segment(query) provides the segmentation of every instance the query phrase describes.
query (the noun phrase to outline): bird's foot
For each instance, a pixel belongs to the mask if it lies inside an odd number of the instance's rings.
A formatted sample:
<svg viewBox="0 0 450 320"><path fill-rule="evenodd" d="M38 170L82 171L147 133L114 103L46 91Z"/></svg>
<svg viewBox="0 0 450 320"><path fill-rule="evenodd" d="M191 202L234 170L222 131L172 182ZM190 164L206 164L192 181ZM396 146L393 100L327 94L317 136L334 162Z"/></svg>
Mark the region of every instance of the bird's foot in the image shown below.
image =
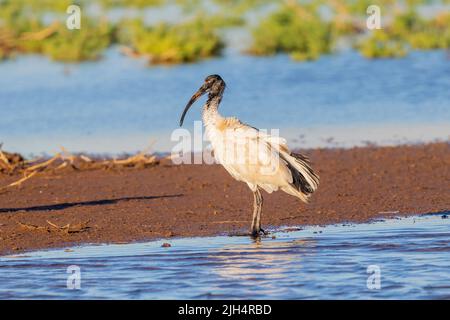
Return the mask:
<svg viewBox="0 0 450 320"><path fill-rule="evenodd" d="M259 230L256 229L252 230L251 235L254 238L258 238L262 236L268 235L269 233L270 232L266 232L264 229L260 228Z"/></svg>
<svg viewBox="0 0 450 320"><path fill-rule="evenodd" d="M227 235L230 237L239 237L243 236L248 237L249 235L249 233L247 232L232 232Z"/></svg>
<svg viewBox="0 0 450 320"><path fill-rule="evenodd" d="M257 228L249 232L233 232L228 234L228 236L232 237L235 236L250 236L254 238L260 238L261 236L265 236L269 234L270 233L264 230L265 229L260 228L258 232Z"/></svg>

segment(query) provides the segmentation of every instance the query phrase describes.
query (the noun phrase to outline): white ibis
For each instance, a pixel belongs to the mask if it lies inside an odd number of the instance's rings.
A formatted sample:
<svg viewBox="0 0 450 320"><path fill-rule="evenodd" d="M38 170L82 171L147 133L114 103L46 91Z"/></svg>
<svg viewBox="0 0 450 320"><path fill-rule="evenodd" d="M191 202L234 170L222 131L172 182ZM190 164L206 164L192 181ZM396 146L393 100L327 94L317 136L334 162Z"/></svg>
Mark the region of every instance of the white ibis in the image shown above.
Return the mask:
<svg viewBox="0 0 450 320"><path fill-rule="evenodd" d="M277 136L267 134L255 128L245 124L233 117L225 118L220 115L218 110L226 85L223 79L218 75L210 75L205 79L204 83L197 92L193 95L183 111L180 121L180 126L182 126L186 113L196 100L204 94L208 92L208 98L203 108L202 116L208 139L212 146L216 160L237 180L247 183L254 195L254 208L251 229L252 236L257 237L265 231L261 228L261 214L263 200L260 189L270 193L279 189L306 202L311 194L316 191L319 183L319 178L314 172L307 157L291 152L286 144L286 140Z"/></svg>

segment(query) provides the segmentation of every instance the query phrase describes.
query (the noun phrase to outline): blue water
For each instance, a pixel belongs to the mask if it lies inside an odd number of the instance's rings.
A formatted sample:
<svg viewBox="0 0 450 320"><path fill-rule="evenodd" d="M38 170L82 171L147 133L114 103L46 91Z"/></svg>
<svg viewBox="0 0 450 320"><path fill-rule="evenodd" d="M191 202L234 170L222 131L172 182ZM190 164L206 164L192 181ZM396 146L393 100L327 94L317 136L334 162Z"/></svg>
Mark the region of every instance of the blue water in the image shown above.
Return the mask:
<svg viewBox="0 0 450 320"><path fill-rule="evenodd" d="M0 257L0 299L110 299L114 298L135 299L339 299L450 299L450 219L443 219L440 214L422 217L414 217L360 225L339 225L323 227L308 227L302 230L291 232L276 231L276 239L269 237L256 242L247 237L227 237L193 238L170 240L172 246L168 248L160 247L165 240L146 243L115 245L87 246ZM67 268L74 265L79 267L80 290L67 289ZM375 275L371 266L377 266L380 283L370 282L368 288L367 279Z"/></svg>
<svg viewBox="0 0 450 320"><path fill-rule="evenodd" d="M199 63L169 67L149 67L146 62L122 56L116 48L111 48L101 61L69 65L51 62L42 56L23 56L14 60L0 63L0 140L5 143L5 149L28 153L53 152L62 145L73 151L110 152L133 151L145 147L153 136L157 141L155 148L159 151L171 150L170 133L177 127L181 111L191 95L201 84L205 76L212 73L220 73L228 84L221 110L225 115L235 115L245 122L261 128L280 128L282 133L292 139L301 134L307 136L316 130L322 139L339 136L339 132L353 133L355 140L377 139L380 132L412 139L448 138L450 131L450 59L444 51L414 52L404 59L368 60L351 51L324 57L314 62L296 63L283 55L272 57L251 57L234 53ZM192 121L200 119L200 102L186 117L186 127L192 130ZM377 133L366 136L366 128L377 129Z"/></svg>

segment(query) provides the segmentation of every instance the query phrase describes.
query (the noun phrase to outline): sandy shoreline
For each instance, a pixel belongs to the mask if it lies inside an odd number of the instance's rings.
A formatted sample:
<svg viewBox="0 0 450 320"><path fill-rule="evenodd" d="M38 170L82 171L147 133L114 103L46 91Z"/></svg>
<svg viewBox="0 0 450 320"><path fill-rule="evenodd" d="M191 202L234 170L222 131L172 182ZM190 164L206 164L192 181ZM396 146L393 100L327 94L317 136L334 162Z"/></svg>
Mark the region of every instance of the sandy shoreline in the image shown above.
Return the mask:
<svg viewBox="0 0 450 320"><path fill-rule="evenodd" d="M217 165L187 165L175 166L168 162L146 169L137 169L69 171L34 177L20 187L0 195L0 254L47 248L61 247L86 243L111 243L149 240L163 238L228 234L247 230L250 224L252 203L252 195L245 184L233 180L223 168ZM427 213L448 212L450 208L450 143L433 143L424 145L385 147L364 147L348 149L316 149L305 151L310 157L321 178L321 185L309 204L305 205L295 198L281 192L270 195L264 194L263 225L268 229L277 226L327 224L347 222L364 222L374 218ZM0 175L0 186L17 180L17 176ZM59 230L54 226L64 226L68 224L72 227L68 230Z"/></svg>

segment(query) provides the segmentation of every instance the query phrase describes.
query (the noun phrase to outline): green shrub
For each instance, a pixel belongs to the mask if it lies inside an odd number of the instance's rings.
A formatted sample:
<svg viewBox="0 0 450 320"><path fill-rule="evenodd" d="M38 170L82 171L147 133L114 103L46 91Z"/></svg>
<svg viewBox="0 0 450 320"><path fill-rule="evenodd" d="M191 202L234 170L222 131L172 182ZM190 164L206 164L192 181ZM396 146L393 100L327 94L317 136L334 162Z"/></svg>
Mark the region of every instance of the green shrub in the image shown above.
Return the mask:
<svg viewBox="0 0 450 320"><path fill-rule="evenodd" d="M395 16L391 25L385 29L373 31L370 36L359 43L358 48L362 55L369 58L396 57L403 57L410 49L427 50L445 48L449 48L450 44L450 14L446 13L439 15L433 19L427 20L421 17L415 10L412 9L404 13L399 14Z"/></svg>
<svg viewBox="0 0 450 320"><path fill-rule="evenodd" d="M164 5L165 1L166 0L99 0L99 1L103 6L108 8L111 7L136 7L141 8Z"/></svg>
<svg viewBox="0 0 450 320"><path fill-rule="evenodd" d="M332 36L331 25L321 20L319 16L315 10L309 10L302 6L289 4L283 6L264 20L253 30L253 43L249 51L250 53L258 55L271 55L279 53L289 53L293 59L300 60L313 60L318 58L321 54L325 54L331 52L332 42Z"/></svg>
<svg viewBox="0 0 450 320"><path fill-rule="evenodd" d="M63 24L57 22L45 27L41 27L39 31L35 32L22 33L17 40L17 51L24 53L39 53L47 56L56 61L75 62L98 59L101 55L102 51L112 43L114 38L114 28L108 22L104 21L97 23L84 19L81 23L82 25L81 29L70 30Z"/></svg>
<svg viewBox="0 0 450 320"><path fill-rule="evenodd" d="M86 18L82 19L82 26L80 30L68 30L65 24L65 20L52 22L49 26L43 23L42 12L35 12L32 10L40 4L45 7L50 7L53 5L55 9L61 11L65 16L67 7L59 7L63 4L66 6L72 2L66 0L56 1L19 0L15 2L2 0L0 14L0 57L3 59L10 57L14 52L21 53L35 53L44 54L54 60L61 61L74 62L97 59L100 55L102 51L112 43L114 39L114 29L110 24L103 20L98 23L92 19Z"/></svg>
<svg viewBox="0 0 450 320"><path fill-rule="evenodd" d="M404 42L395 39L390 37L385 31L381 30L375 30L371 35L371 36L363 40L358 46L359 51L364 57L369 58L393 58L402 57L407 54L407 49Z"/></svg>
<svg viewBox="0 0 450 320"><path fill-rule="evenodd" d="M99 58L104 49L110 46L114 38L114 28L106 21L102 21L97 24L87 20L83 20L81 29L77 30L70 30L61 24L56 33L43 41L42 42L42 53L54 60L59 61L72 62L76 62L88 60L94 60Z"/></svg>
<svg viewBox="0 0 450 320"><path fill-rule="evenodd" d="M139 54L149 56L152 64L170 64L192 62L214 56L219 55L223 47L223 42L217 34L213 26L202 19L196 19L192 21L175 25L166 23L162 23L155 26L146 26L140 21L130 21L124 24L126 30L125 37L122 33L121 41L130 43Z"/></svg>
<svg viewBox="0 0 450 320"><path fill-rule="evenodd" d="M253 41L247 52L257 55L270 55L287 52L294 60L313 60L332 51L334 40L341 36L352 43L356 43L356 47L366 58L403 57L410 49L430 50L450 47L450 12L442 12L430 20L420 16L416 11L419 6L429 4L430 0L402 0L400 4L394 0L380 0L375 3L382 8L382 30L368 31L365 26L366 8L374 2L370 0L341 0L329 2L322 0L119 0L0 0L0 61L21 53L39 53L59 61L80 61L98 59L105 48L117 42L116 33L120 33L120 42L134 48L138 54L149 56L152 63L178 63L193 62L220 54L224 45L218 33L220 29L245 25L246 14L250 11L257 16L265 12L267 4L270 11L274 6L276 10L260 20L252 30ZM94 2L99 5L100 11L104 13L110 8L140 8L173 4L178 5L186 15L196 15L191 21L177 24L164 23L154 26L146 26L139 20L123 22L113 26L105 21L97 22L87 15L89 10L82 10L82 30L69 30L65 29L66 7L71 4L77 4L84 8ZM54 31L43 18L51 16L58 20L59 24ZM367 32L367 36L360 41L353 35ZM439 0L432 3L449 3L449 0Z"/></svg>
<svg viewBox="0 0 450 320"><path fill-rule="evenodd" d="M393 37L400 39L406 42L414 49L429 50L433 49L446 48L448 47L445 40L446 36L450 29L450 14L442 14L431 20L427 20L421 17L415 10L412 9L404 14L397 15L389 29L389 31Z"/></svg>

